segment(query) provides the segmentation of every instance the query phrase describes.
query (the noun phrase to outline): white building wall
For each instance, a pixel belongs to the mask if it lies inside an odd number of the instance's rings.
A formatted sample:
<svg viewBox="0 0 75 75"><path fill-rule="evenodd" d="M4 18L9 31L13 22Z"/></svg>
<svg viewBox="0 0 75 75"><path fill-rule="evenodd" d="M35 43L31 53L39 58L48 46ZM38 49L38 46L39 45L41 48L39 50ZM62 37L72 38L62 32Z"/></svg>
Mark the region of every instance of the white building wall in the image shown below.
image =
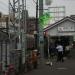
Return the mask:
<svg viewBox="0 0 75 75"><path fill-rule="evenodd" d="M63 21L65 22L58 24L60 25L57 25L49 30L48 33L50 36L74 36L75 34L75 23L70 21ZM60 28L61 28L61 29L60 30Z"/></svg>

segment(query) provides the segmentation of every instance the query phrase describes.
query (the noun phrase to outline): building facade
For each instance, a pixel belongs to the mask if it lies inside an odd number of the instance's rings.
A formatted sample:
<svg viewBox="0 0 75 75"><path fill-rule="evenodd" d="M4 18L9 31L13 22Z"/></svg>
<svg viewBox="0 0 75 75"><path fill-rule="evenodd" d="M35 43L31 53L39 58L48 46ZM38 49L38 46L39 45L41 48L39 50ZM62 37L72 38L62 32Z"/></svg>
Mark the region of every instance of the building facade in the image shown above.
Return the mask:
<svg viewBox="0 0 75 75"><path fill-rule="evenodd" d="M70 17L64 17L66 18L62 19L59 21L51 25L44 29L45 32L48 33L49 36L52 37L59 37L60 39L61 35L63 37L67 37L71 39L69 40L73 41L75 40L75 20L74 20ZM70 38L71 36L73 38ZM70 42L71 41L69 41L69 42Z"/></svg>
<svg viewBox="0 0 75 75"><path fill-rule="evenodd" d="M49 40L48 45L51 43L52 43L56 46L59 41L64 47L65 49L65 46L70 45L72 45L75 40L75 21L74 16L69 16L71 17L66 17L62 19L57 22L55 22L55 23L50 25L46 28L44 30L45 34L46 32L48 37L49 37L48 40L48 42Z"/></svg>

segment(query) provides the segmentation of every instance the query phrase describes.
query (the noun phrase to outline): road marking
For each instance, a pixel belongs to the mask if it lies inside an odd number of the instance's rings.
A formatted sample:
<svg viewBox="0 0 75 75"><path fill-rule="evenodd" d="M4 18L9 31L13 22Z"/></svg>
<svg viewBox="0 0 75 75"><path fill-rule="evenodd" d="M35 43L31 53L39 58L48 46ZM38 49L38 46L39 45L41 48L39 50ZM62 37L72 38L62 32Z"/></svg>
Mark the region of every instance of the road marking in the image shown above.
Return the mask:
<svg viewBox="0 0 75 75"><path fill-rule="evenodd" d="M60 70L67 70L67 68L63 67L61 67L56 69Z"/></svg>

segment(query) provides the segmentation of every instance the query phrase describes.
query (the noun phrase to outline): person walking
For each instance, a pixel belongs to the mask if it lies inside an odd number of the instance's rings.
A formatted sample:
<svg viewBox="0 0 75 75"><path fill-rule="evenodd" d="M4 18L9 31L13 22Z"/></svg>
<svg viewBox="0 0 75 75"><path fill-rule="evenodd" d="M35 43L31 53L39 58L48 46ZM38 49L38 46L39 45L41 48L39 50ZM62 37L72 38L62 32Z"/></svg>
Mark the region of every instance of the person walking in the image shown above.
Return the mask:
<svg viewBox="0 0 75 75"><path fill-rule="evenodd" d="M67 45L65 49L66 57L69 58L70 58L70 52L72 48L72 46L71 45Z"/></svg>
<svg viewBox="0 0 75 75"><path fill-rule="evenodd" d="M55 54L55 50L56 52L54 43L50 43L49 48L49 53L51 58L53 58Z"/></svg>
<svg viewBox="0 0 75 75"><path fill-rule="evenodd" d="M63 59L63 50L64 52L63 47L59 42L56 48L57 50L57 61L63 61L61 62L65 61Z"/></svg>
<svg viewBox="0 0 75 75"><path fill-rule="evenodd" d="M38 57L37 53L38 51L36 49L32 51L31 60L32 58L32 64L34 69L37 69L38 63Z"/></svg>

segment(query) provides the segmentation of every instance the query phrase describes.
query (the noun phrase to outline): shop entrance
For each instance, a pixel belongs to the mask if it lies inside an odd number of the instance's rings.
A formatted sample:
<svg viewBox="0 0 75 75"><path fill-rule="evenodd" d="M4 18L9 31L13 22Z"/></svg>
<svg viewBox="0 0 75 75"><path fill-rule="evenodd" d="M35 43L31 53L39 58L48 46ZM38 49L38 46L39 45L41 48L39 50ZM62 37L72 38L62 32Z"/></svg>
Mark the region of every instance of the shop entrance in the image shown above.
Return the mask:
<svg viewBox="0 0 75 75"><path fill-rule="evenodd" d="M55 44L56 47L57 43L59 43L60 41L61 45L65 46L71 44L73 41L73 36L53 36L55 37L51 37L52 42Z"/></svg>
<svg viewBox="0 0 75 75"><path fill-rule="evenodd" d="M55 45L55 48L59 42L60 42L62 46L63 44L64 50L67 45L71 45L73 42L73 36L51 36L49 39L49 45L51 43ZM44 40L45 40L44 43L44 56L47 57L48 57L48 38L45 37Z"/></svg>

